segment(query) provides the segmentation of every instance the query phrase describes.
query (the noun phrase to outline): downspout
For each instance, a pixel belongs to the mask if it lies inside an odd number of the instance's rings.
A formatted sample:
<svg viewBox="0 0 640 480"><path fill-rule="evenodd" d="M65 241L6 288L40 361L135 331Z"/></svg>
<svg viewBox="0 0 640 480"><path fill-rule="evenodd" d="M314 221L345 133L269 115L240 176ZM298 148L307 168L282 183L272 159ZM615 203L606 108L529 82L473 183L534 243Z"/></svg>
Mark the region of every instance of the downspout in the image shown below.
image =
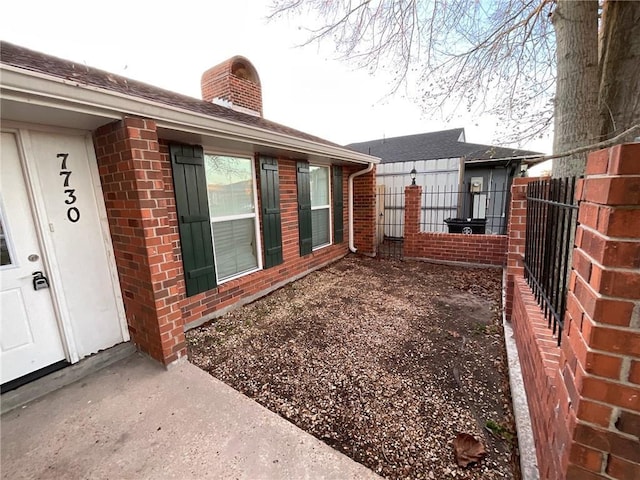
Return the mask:
<svg viewBox="0 0 640 480"><path fill-rule="evenodd" d="M357 249L354 244L354 217L353 213L354 207L354 201L353 182L356 177L367 174L373 170L374 163L369 163L367 168L356 172L350 175L348 179L348 204L349 226L349 249L352 253L356 253Z"/></svg>

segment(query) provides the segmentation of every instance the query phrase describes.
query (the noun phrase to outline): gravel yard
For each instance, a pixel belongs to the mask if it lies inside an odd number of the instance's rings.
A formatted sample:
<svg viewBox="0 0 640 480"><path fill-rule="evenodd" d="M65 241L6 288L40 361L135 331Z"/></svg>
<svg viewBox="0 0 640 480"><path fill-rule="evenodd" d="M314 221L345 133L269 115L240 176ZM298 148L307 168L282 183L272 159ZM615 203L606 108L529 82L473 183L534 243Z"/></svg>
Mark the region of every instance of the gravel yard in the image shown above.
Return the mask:
<svg viewBox="0 0 640 480"><path fill-rule="evenodd" d="M410 261L381 261L351 255L267 296L187 333L191 362L386 478L471 479L519 478L515 439L503 346L500 308L501 274L499 270L455 267ZM477 464L464 468L457 466L451 441L461 432L472 434L486 446L486 457Z"/></svg>

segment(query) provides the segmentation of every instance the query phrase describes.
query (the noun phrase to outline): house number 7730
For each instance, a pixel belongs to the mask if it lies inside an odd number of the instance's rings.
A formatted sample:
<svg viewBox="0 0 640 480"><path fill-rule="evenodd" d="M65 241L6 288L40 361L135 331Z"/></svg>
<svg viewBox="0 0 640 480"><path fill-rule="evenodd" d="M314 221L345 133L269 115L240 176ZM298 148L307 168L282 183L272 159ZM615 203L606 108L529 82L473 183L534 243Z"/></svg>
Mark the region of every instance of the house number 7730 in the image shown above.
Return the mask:
<svg viewBox="0 0 640 480"><path fill-rule="evenodd" d="M63 184L64 192L67 196L64 202L68 206L66 214L68 219L73 223L79 222L80 217L80 212L77 207L72 205L78 200L75 194L76 190L72 188L70 182L72 171L67 168L67 164L69 153L59 153L56 158L61 159L60 171L59 175L64 178Z"/></svg>

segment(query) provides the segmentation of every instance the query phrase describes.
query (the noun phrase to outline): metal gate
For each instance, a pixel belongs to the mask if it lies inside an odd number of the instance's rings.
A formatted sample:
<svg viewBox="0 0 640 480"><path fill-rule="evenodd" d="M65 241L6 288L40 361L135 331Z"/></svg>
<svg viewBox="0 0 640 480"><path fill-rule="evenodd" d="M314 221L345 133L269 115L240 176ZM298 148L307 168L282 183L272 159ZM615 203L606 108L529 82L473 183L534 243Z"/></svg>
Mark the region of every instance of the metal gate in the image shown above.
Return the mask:
<svg viewBox="0 0 640 480"><path fill-rule="evenodd" d="M404 224L404 188L391 189L379 184L377 188L376 203L377 222L376 229L377 259L397 259L401 260L403 258Z"/></svg>

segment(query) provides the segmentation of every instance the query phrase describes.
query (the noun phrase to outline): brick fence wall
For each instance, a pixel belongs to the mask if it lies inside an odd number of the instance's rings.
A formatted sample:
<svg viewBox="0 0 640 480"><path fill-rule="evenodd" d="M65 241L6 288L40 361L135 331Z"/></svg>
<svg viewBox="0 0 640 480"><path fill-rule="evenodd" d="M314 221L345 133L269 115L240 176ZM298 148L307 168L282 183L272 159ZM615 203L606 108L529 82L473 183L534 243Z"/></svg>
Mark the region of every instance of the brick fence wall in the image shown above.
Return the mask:
<svg viewBox="0 0 640 480"><path fill-rule="evenodd" d="M506 264L508 236L503 235L494 235L474 234L470 235L442 233L426 233L420 231L420 217L422 193L422 187L417 185L405 187L404 236L403 253L406 258L414 258L477 264L501 266Z"/></svg>
<svg viewBox="0 0 640 480"><path fill-rule="evenodd" d="M562 470L561 458L564 454L569 436L566 422L566 395L558 395L557 381L560 351L555 337L523 277L519 276L514 279L512 286L512 296L513 300L512 313L514 333L518 350L537 452L538 466L542 479L560 479ZM559 398L565 398L565 402L561 406Z"/></svg>
<svg viewBox="0 0 640 480"><path fill-rule="evenodd" d="M508 241L507 250L506 288L505 307L507 320L511 320L511 313L513 308L514 278L524 278L524 268L523 259L525 251L525 237L527 212L526 197L527 183L540 179L530 177L528 178L515 178L511 187L511 201L507 234Z"/></svg>
<svg viewBox="0 0 640 480"><path fill-rule="evenodd" d="M579 202L578 222L561 347L554 347L556 340L545 327L528 287L522 279L522 235L525 231L519 227L526 219L523 191L525 181L512 186L513 211L512 222L517 222L510 231L508 263L507 314L513 323L533 425L541 479L604 479L633 480L640 476L640 144L628 144L593 153L589 156L585 178L578 183L576 197Z"/></svg>
<svg viewBox="0 0 640 480"><path fill-rule="evenodd" d="M358 166L343 167L344 217L344 238L342 242L317 250L303 257L299 257L296 163L293 159L279 158L280 199L282 219L283 263L270 269L258 271L224 283L213 289L190 297L186 296L171 166L167 142L158 139L155 121L137 118L128 118L100 127L93 135L106 208L128 325L133 343L142 351L163 363L168 364L186 355L185 327L211 318L231 307L253 299L348 253L348 210L346 206L348 176L364 167ZM375 215L375 171L354 179L356 201L354 207L355 229L355 243L361 253L374 253Z"/></svg>

